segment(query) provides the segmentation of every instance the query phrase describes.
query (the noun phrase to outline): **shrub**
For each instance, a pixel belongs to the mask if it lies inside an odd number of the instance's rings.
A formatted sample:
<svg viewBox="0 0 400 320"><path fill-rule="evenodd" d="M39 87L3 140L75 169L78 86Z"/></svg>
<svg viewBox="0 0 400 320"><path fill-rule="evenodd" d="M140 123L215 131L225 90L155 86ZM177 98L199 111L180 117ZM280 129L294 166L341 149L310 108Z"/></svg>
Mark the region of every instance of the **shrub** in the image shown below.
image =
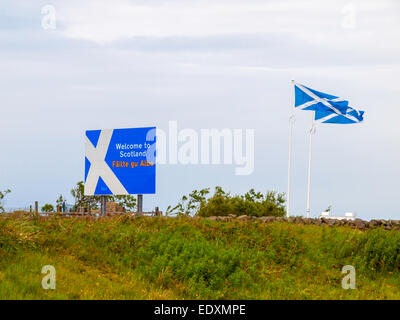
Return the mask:
<svg viewBox="0 0 400 320"><path fill-rule="evenodd" d="M375 272L398 272L400 269L400 232L392 230L388 232L382 229L374 229L364 233L357 240L353 248L352 254L356 257L357 264L364 270Z"/></svg>
<svg viewBox="0 0 400 320"><path fill-rule="evenodd" d="M80 207L86 208L87 209L91 209L95 210L99 208L101 199L101 196L86 196L84 193L84 181L79 181L76 186L76 187L71 190L71 193L75 200L75 205L74 203L73 211L78 211ZM112 196L108 195L110 196L106 196L108 202L115 202L126 210L129 211L134 211L136 207L136 198L132 195L122 195ZM58 201L63 198L60 195L60 197ZM59 203L62 205L62 202Z"/></svg>
<svg viewBox="0 0 400 320"><path fill-rule="evenodd" d="M54 206L50 204L45 204L41 209L42 212L54 212Z"/></svg>
<svg viewBox="0 0 400 320"><path fill-rule="evenodd" d="M12 191L8 189L7 190L1 191L0 192L0 212L4 212L4 209L2 205L2 202L6 195Z"/></svg>
<svg viewBox="0 0 400 320"><path fill-rule="evenodd" d="M237 195L233 196L229 193L226 193L222 188L217 186L213 195L209 198L205 197L209 194L209 189L203 189L199 191L195 190L187 196L183 196L181 202L173 208L167 207L167 214L186 215L190 215L194 214L202 217L215 216L226 216L232 214L237 215L260 216L285 216L285 203L284 194L273 191L268 191L265 195L260 192L255 192L253 188L248 192L241 196Z"/></svg>

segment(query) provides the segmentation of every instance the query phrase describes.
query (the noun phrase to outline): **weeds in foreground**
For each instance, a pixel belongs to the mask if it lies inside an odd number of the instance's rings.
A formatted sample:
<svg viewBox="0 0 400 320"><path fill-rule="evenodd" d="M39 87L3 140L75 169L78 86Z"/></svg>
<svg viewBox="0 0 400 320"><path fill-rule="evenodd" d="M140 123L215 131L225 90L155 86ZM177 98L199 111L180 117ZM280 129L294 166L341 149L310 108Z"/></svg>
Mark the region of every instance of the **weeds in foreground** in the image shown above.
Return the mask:
<svg viewBox="0 0 400 320"><path fill-rule="evenodd" d="M400 283L399 271L400 233L380 229L363 232L345 227L307 226L278 222L268 224L236 221L224 222L187 218L134 218L124 217L93 219L54 218L28 217L0 218L0 299L13 299L386 299L396 299L400 297L398 287ZM341 268L346 264L354 265L357 271L357 290L344 290L341 286ZM41 285L41 267L53 264L57 271L57 290L42 290Z"/></svg>

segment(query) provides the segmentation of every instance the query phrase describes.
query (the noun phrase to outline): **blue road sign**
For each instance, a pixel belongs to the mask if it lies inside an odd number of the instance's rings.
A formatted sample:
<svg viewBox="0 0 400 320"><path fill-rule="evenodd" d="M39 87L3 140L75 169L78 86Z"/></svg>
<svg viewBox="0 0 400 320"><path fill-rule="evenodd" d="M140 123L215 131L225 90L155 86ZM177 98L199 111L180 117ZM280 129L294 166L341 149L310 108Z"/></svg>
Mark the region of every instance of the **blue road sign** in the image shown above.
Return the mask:
<svg viewBox="0 0 400 320"><path fill-rule="evenodd" d="M85 136L85 195L117 195L140 194L155 194L156 168L155 158L156 136L156 127L147 127L145 128L118 129L96 130L87 130Z"/></svg>

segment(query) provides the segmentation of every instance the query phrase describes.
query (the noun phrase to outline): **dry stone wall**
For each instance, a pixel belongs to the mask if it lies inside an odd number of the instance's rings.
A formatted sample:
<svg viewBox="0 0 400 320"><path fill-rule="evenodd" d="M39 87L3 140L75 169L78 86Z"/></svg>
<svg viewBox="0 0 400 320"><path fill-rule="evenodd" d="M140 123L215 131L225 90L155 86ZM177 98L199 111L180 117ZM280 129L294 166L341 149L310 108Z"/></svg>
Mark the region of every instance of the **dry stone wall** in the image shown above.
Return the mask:
<svg viewBox="0 0 400 320"><path fill-rule="evenodd" d="M245 221L256 221L264 223L277 222L275 221L294 223L305 225L316 225L339 226L348 226L356 229L365 230L380 227L389 230L395 229L396 230L400 230L400 220L376 220L366 221L361 219L349 220L342 220L327 218L314 218L292 217L288 218L280 217L268 216L258 217L242 215L243 216L228 215L230 216L213 216L205 218L210 220L217 221L230 221L234 220Z"/></svg>

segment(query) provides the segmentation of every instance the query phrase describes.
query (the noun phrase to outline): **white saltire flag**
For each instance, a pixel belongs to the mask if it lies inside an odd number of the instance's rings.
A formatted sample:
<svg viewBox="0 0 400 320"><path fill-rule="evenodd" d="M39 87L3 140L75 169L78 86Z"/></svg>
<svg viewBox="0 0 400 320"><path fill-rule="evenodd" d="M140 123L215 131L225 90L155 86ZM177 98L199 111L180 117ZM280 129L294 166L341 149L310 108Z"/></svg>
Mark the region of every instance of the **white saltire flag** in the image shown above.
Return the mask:
<svg viewBox="0 0 400 320"><path fill-rule="evenodd" d="M315 120L322 123L345 124L359 123L363 121L364 119L363 120L364 111L362 111L356 110L350 107L349 107L346 112L346 116L336 114L335 112L323 111L315 111Z"/></svg>
<svg viewBox="0 0 400 320"><path fill-rule="evenodd" d="M295 90L295 108L302 110L315 111L315 120L324 123L334 123L345 124L362 122L364 111L359 111L349 106L349 102L337 96L320 92L297 83L294 84Z"/></svg>

